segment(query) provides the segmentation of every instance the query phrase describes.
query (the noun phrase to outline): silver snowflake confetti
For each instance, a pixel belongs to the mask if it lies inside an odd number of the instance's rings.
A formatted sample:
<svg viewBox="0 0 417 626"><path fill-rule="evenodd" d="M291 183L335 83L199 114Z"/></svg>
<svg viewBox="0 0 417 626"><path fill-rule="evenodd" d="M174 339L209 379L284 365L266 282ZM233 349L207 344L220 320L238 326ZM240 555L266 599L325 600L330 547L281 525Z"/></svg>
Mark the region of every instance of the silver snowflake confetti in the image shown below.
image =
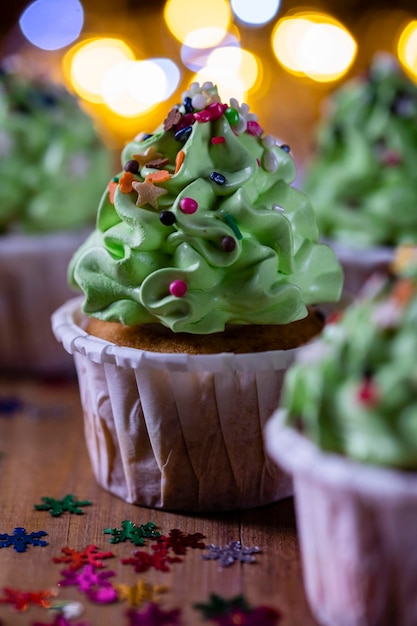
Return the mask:
<svg viewBox="0 0 417 626"><path fill-rule="evenodd" d="M201 555L204 560L219 560L220 567L229 567L236 561L243 563L253 563L257 561L253 555L261 552L260 548L256 546L252 547L243 547L240 541L232 541L223 546L217 546L213 544L208 544L206 548L207 552Z"/></svg>

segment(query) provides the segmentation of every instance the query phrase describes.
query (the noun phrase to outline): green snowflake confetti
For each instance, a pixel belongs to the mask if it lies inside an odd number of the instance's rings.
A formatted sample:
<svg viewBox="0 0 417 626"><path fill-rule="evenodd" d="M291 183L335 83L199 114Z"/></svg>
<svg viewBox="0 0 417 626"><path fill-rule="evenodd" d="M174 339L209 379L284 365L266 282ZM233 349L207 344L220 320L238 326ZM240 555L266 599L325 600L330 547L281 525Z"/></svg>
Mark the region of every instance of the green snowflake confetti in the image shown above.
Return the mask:
<svg viewBox="0 0 417 626"><path fill-rule="evenodd" d="M80 507L91 505L91 502L87 500L84 501L76 500L74 495L68 493L63 499L59 500L48 497L41 497L43 504L34 505L35 510L42 511L48 511L53 517L58 516L65 512L73 513L79 515L83 514L84 512Z"/></svg>
<svg viewBox="0 0 417 626"><path fill-rule="evenodd" d="M160 537L161 533L155 530L157 525L153 522L149 522L145 524L137 525L133 522L129 520L124 520L121 524L121 528L107 528L103 530L104 534L109 534L113 536L109 539L109 543L116 543L123 542L127 540L131 541L135 546L143 546L145 543L145 539L151 538L151 539Z"/></svg>

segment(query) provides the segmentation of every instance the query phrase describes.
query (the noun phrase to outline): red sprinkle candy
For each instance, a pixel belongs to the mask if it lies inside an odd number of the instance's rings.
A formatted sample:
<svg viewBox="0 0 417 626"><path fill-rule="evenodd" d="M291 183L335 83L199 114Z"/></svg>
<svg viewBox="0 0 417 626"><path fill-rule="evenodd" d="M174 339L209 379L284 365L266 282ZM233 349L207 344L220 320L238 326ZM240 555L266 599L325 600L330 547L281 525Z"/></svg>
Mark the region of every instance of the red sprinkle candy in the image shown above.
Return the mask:
<svg viewBox="0 0 417 626"><path fill-rule="evenodd" d="M195 120L199 122L203 123L216 120L221 117L224 112L228 106L227 104L223 104L218 102L210 103L207 108L201 111L197 112L193 114Z"/></svg>
<svg viewBox="0 0 417 626"><path fill-rule="evenodd" d="M257 121L248 121L247 124L247 130L248 134L255 136L261 136L263 132L262 128Z"/></svg>
<svg viewBox="0 0 417 626"><path fill-rule="evenodd" d="M192 214L196 212L198 208L198 204L197 201L192 198L188 197L185 197L181 199L179 204L180 208L184 213L188 214Z"/></svg>
<svg viewBox="0 0 417 626"><path fill-rule="evenodd" d="M169 288L170 294L176 297L180 297L184 296L187 291L187 286L185 282L181 280L175 280L170 284Z"/></svg>
<svg viewBox="0 0 417 626"><path fill-rule="evenodd" d="M222 136L215 136L211 138L211 143L214 144L218 144L225 143L225 138Z"/></svg>

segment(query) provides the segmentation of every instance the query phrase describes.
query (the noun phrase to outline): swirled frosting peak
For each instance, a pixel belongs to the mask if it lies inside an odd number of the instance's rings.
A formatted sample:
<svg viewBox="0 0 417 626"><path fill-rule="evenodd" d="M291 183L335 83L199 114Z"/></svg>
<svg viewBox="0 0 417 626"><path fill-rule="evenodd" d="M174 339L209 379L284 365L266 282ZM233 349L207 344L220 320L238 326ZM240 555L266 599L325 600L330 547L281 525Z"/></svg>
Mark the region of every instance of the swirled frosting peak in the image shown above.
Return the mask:
<svg viewBox="0 0 417 626"><path fill-rule="evenodd" d="M417 86L402 71L398 63L389 55L381 53L375 56L368 72L352 79L333 92L327 101L316 131L316 148L307 167L303 189L309 196L316 211L319 227L322 235L350 246L365 247L378 245L391 246L417 241L417 178L414 173L417 156Z"/></svg>
<svg viewBox="0 0 417 626"><path fill-rule="evenodd" d="M354 303L333 323L328 323L319 339L302 349L296 364L287 372L281 403L286 410L288 423L300 429L323 449L346 455L360 462L403 468L417 468L417 277L417 254L414 249L400 275L397 279L376 279L367 285L368 293Z"/></svg>
<svg viewBox="0 0 417 626"><path fill-rule="evenodd" d="M70 282L85 292L84 312L100 319L131 325L158 322L175 331L203 334L222 331L226 324L283 324L305 317L307 304L338 300L341 291L342 273L333 251L318 242L318 230L314 213L307 197L290 185L295 176L295 166L288 145L279 145L272 136L266 135L249 107L232 99L229 104L222 103L214 85L194 83L183 95L182 103L172 108L159 128L152 134L140 134L124 148L122 155L123 170L109 183L99 206L96 229L74 256L69 269Z"/></svg>

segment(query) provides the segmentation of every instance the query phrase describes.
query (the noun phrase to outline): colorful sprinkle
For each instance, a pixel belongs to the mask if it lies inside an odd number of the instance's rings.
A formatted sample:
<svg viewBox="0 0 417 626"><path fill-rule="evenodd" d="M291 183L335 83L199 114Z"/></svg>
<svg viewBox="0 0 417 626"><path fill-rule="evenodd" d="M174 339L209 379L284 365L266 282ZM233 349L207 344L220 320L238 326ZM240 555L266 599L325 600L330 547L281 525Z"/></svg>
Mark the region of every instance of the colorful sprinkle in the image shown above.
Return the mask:
<svg viewBox="0 0 417 626"><path fill-rule="evenodd" d="M125 172L129 172L133 174L138 174L139 170L139 163L136 159L131 159L126 162L124 166L124 170Z"/></svg>
<svg viewBox="0 0 417 626"><path fill-rule="evenodd" d="M227 224L228 224L235 234L238 240L242 240L243 238L242 234L239 229L233 217L228 213L226 213L224 217L225 220Z"/></svg>
<svg viewBox="0 0 417 626"><path fill-rule="evenodd" d="M174 280L169 286L169 290L171 294L172 295L176 297L183 297L187 291L187 286L185 282L181 280Z"/></svg>
<svg viewBox="0 0 417 626"><path fill-rule="evenodd" d="M197 201L192 198L188 197L183 197L180 201L179 205L182 212L186 214L192 214L196 212L198 208L198 204Z"/></svg>
<svg viewBox="0 0 417 626"><path fill-rule="evenodd" d="M122 193L127 194L132 192L132 184L135 180L134 175L130 172L124 172L122 176L120 177L119 182L120 189Z"/></svg>
<svg viewBox="0 0 417 626"><path fill-rule="evenodd" d="M290 146L286 144L284 144L279 147L284 151L288 153L291 151Z"/></svg>
<svg viewBox="0 0 417 626"><path fill-rule="evenodd" d="M214 182L219 185L223 185L226 183L226 179L224 175L220 173L214 171L210 173L210 179Z"/></svg>
<svg viewBox="0 0 417 626"><path fill-rule="evenodd" d="M165 165L169 164L169 159L165 157L166 158L160 157L162 158L157 158L152 160L145 163L145 167L150 168L159 169L163 169Z"/></svg>
<svg viewBox="0 0 417 626"><path fill-rule="evenodd" d="M145 182L148 183L160 183L165 182L171 178L171 173L167 170L159 170L159 171L152 173L148 174L145 178Z"/></svg>
<svg viewBox="0 0 417 626"><path fill-rule="evenodd" d="M191 134L192 130L192 126L191 125L180 129L176 132L175 132L174 136L175 140L176 140L182 143L185 143Z"/></svg>
<svg viewBox="0 0 417 626"><path fill-rule="evenodd" d="M183 103L184 108L187 113L193 113L194 111L194 109L192 103L192 98L188 96L184 98Z"/></svg>
<svg viewBox="0 0 417 626"><path fill-rule="evenodd" d="M164 130L166 131L170 130L178 124L181 119L182 116L180 111L175 107L173 107L169 112L166 118L163 123Z"/></svg>
<svg viewBox="0 0 417 626"><path fill-rule="evenodd" d="M146 204L150 204L154 209L158 209L158 197L167 193L168 193L166 189L157 186L152 183L148 182L143 182L134 181L132 184L133 189L138 193L138 197L136 201L136 206L141 207Z"/></svg>
<svg viewBox="0 0 417 626"><path fill-rule="evenodd" d="M227 107L228 106L218 102L213 102L206 108L198 112L194 113L194 119L200 123L204 123L215 120L219 119L224 112Z"/></svg>
<svg viewBox="0 0 417 626"><path fill-rule="evenodd" d="M183 163L185 158L185 153L183 150L179 150L176 156L175 163L175 168L174 175L177 174Z"/></svg>
<svg viewBox="0 0 417 626"><path fill-rule="evenodd" d="M221 245L223 251L227 252L231 252L235 249L236 245L236 242L234 238L229 236L225 236L222 238Z"/></svg>
<svg viewBox="0 0 417 626"><path fill-rule="evenodd" d="M211 138L211 143L214 144L220 144L225 143L225 137L223 136L215 136Z"/></svg>
<svg viewBox="0 0 417 626"><path fill-rule="evenodd" d="M230 125L233 126L237 125L239 121L239 113L236 109L232 107L229 107L225 110L224 114Z"/></svg>
<svg viewBox="0 0 417 626"><path fill-rule="evenodd" d="M159 217L162 224L166 226L172 226L176 221L176 217L175 215L172 211L166 210L160 213Z"/></svg>
<svg viewBox="0 0 417 626"><path fill-rule="evenodd" d="M200 110L204 109L206 105L206 98L203 94L199 93L194 95L191 99L191 104L193 108L193 109Z"/></svg>
<svg viewBox="0 0 417 626"><path fill-rule="evenodd" d="M247 124L247 130L248 134L258 137L262 135L263 131L262 127L260 125L257 121L248 121Z"/></svg>
<svg viewBox="0 0 417 626"><path fill-rule="evenodd" d="M118 185L118 179L117 181L111 180L108 184L108 186L109 200L111 204L114 204L114 197L116 189Z"/></svg>

